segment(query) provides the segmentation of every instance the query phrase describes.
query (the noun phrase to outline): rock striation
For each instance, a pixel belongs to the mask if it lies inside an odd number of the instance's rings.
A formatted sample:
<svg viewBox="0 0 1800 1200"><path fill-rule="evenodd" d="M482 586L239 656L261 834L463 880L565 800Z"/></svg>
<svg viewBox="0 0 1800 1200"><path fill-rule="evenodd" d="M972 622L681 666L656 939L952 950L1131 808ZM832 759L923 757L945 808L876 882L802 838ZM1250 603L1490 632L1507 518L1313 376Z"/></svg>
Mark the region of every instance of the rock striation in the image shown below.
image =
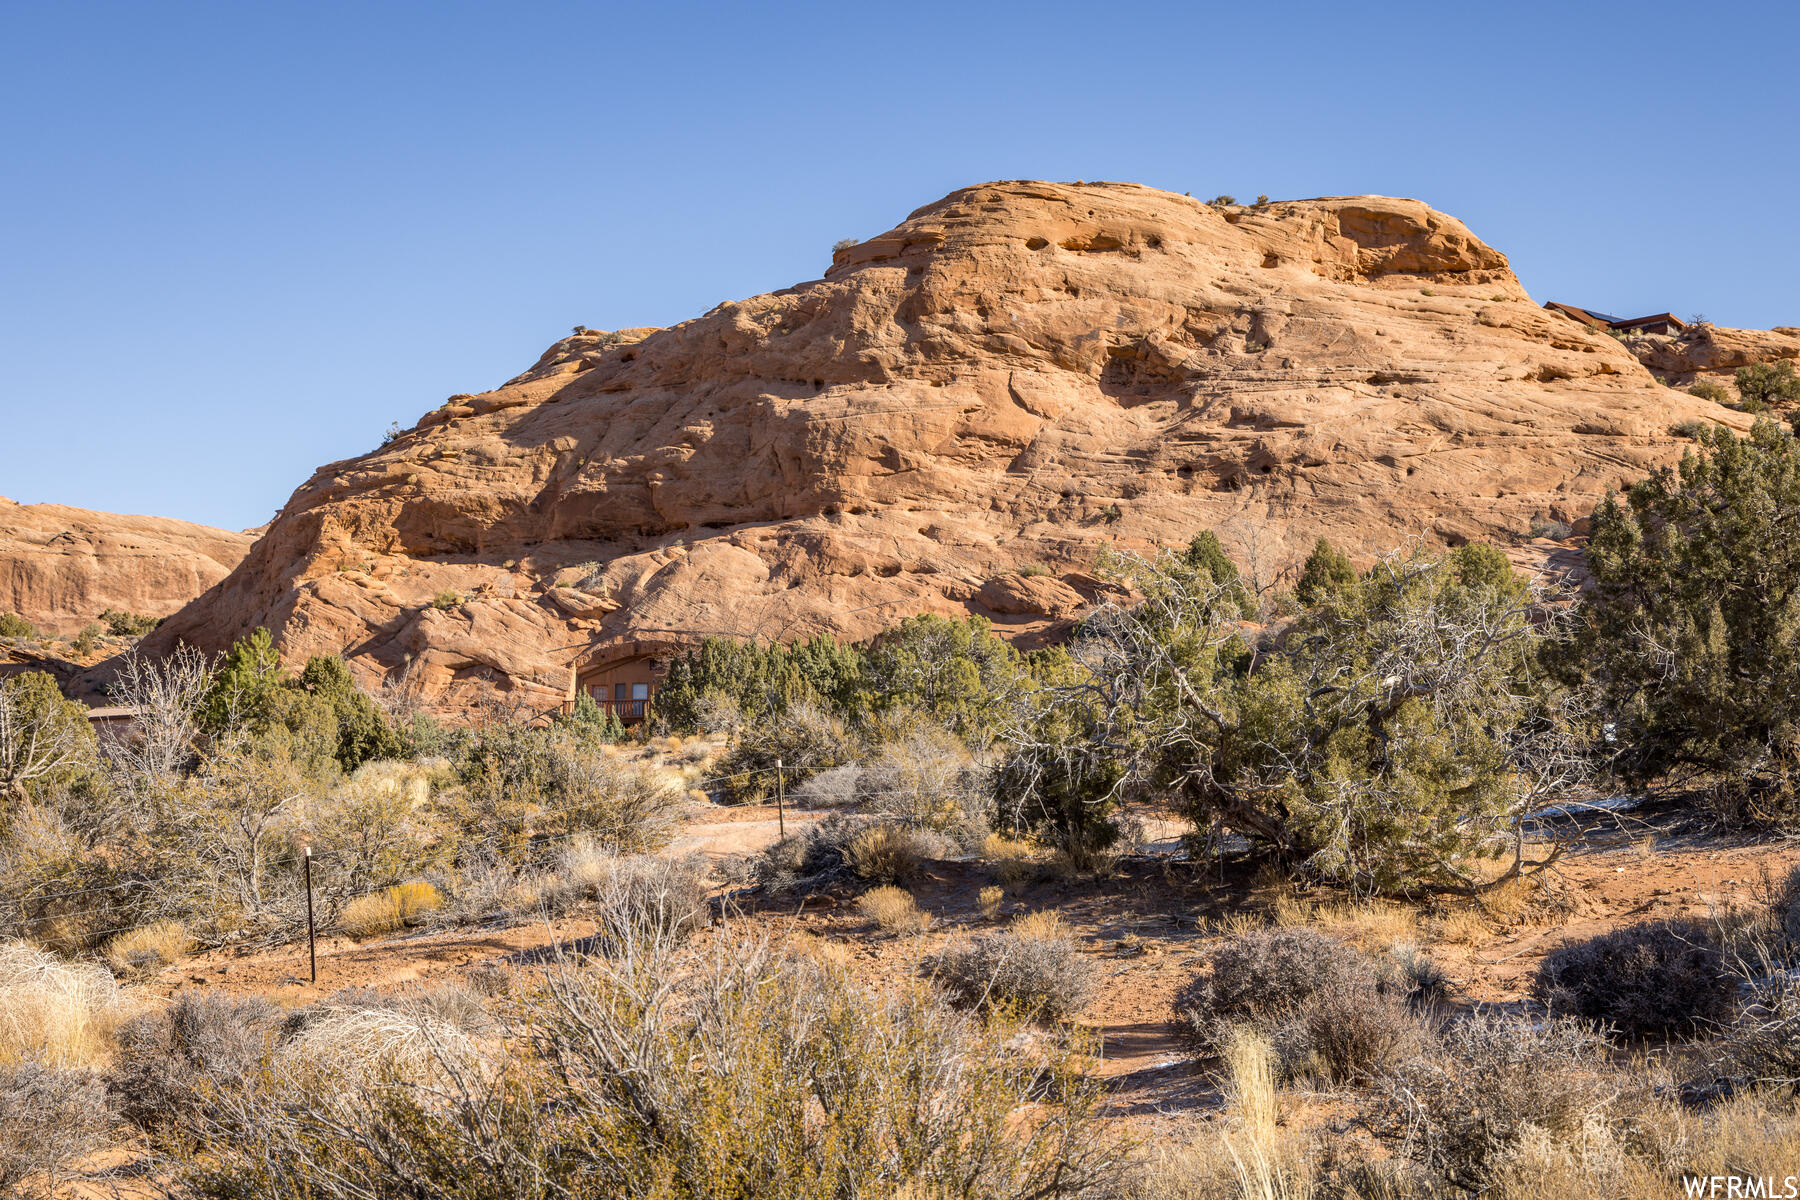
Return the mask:
<svg viewBox="0 0 1800 1200"><path fill-rule="evenodd" d="M563 697L571 662L599 642L713 634L786 638L821 631L858 637L919 611L985 614L1010 633L1031 634L1071 615L1106 586L1091 574L1101 547L1183 542L1208 527L1264 578L1292 568L1321 534L1365 558L1406 539L1522 541L1536 522L1578 523L1601 494L1680 456L1676 425L1697 418L1747 425L1742 415L1663 386L1616 340L1536 307L1501 255L1458 221L1416 201L1366 196L1223 208L1132 184L1005 182L960 189L872 239L837 251L824 278L720 307L666 330L577 331L501 388L453 398L381 449L321 468L296 493L240 565L150 638L218 649L259 624L271 627L288 657L340 650L366 679L404 669L431 702L447 707L496 692L546 706Z"/></svg>
<svg viewBox="0 0 1800 1200"><path fill-rule="evenodd" d="M17 613L47 634L74 634L108 609L155 617L168 616L222 580L244 559L254 539L246 534L166 518L118 515L52 504L22 505L0 496L0 612Z"/></svg>

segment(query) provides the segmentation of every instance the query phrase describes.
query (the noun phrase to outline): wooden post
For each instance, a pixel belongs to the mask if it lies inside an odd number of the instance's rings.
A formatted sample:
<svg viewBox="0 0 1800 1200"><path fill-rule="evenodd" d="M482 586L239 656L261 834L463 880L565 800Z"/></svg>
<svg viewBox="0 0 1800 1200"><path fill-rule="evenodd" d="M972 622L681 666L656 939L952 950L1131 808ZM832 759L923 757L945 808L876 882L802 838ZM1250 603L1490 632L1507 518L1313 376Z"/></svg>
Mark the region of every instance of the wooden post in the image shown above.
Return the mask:
<svg viewBox="0 0 1800 1200"><path fill-rule="evenodd" d="M317 983L315 932L314 922L313 889L311 875L311 848L309 844L303 850L303 856L307 902L308 947L309 953L309 971L311 983Z"/></svg>
<svg viewBox="0 0 1800 1200"><path fill-rule="evenodd" d="M781 839L785 839L784 787L782 760L778 757L776 761L777 802L778 812L778 835Z"/></svg>

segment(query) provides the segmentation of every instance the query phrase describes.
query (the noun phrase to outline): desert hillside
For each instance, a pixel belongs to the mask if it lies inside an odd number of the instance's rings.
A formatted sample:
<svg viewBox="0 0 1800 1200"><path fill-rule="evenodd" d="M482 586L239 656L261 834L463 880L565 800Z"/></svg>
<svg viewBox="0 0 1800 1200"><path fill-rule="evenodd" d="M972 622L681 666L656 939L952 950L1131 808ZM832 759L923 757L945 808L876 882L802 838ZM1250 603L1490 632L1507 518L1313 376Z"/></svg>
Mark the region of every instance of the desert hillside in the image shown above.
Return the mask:
<svg viewBox="0 0 1800 1200"><path fill-rule="evenodd" d="M162 517L118 515L53 504L22 505L0 496L0 612L18 615L44 633L74 634L108 610L146 617L166 617L223 579L244 558L254 539L251 535Z"/></svg>
<svg viewBox="0 0 1800 1200"><path fill-rule="evenodd" d="M680 634L863 636L916 611L981 614L1016 633L1065 617L1097 593L1090 573L1101 545L1179 542L1208 527L1264 575L1290 568L1321 534L1364 558L1403 539L1520 541L1536 522L1577 523L1603 493L1679 456L1678 426L1699 419L1746 427L1743 415L1661 385L1621 342L1536 307L1502 255L1454 219L1415 201L1365 196L1225 207L1130 184L1007 182L960 189L872 239L838 250L824 278L720 307L668 329L613 334L583 330L558 342L530 369L493 391L455 397L378 450L323 467L296 492L244 562L155 633L150 646L219 649L260 624L272 629L289 659L341 651L365 681L409 663L428 696L444 703L458 688L548 705L563 696L570 659L599 640Z"/></svg>

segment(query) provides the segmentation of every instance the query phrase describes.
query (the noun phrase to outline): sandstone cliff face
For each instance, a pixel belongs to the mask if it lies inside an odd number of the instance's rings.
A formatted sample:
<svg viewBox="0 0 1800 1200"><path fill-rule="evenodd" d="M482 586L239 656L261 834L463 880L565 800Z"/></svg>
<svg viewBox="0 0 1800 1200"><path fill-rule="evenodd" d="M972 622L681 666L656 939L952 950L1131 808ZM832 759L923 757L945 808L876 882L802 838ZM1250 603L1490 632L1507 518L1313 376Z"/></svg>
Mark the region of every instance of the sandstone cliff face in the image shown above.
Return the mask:
<svg viewBox="0 0 1800 1200"><path fill-rule="evenodd" d="M1364 556L1408 538L1520 540L1535 518L1578 521L1602 493L1680 455L1671 425L1695 417L1745 425L1742 416L1659 385L1622 344L1535 306L1498 253L1457 221L1416 202L1376 197L1335 198L1224 210L1136 185L1015 182L970 187L918 211L893 230L838 253L824 279L721 307L670 329L563 338L531 369L492 392L454 398L389 446L321 469L299 489L241 566L152 637L219 648L259 623L272 628L289 657L342 650L367 678L402 667L441 705L497 688L546 705L563 695L570 661L597 641L674 633L790 637L822 630L858 637L918 611L987 614L1007 631L1038 629L1098 594L1091 570L1101 546L1181 542L1207 527L1266 575L1292 565L1320 534Z"/></svg>
<svg viewBox="0 0 1800 1200"><path fill-rule="evenodd" d="M249 535L171 519L110 514L51 504L21 505L0 496L0 611L20 614L45 633L74 634L109 608L141 615L164 617L174 612L224 578L244 558L254 539Z"/></svg>
<svg viewBox="0 0 1800 1200"><path fill-rule="evenodd" d="M1674 386L1685 387L1702 378L1728 386L1733 384L1737 368L1800 358L1800 327L1777 327L1771 330L1751 330L1698 325L1677 337L1657 336L1628 338L1626 346L1655 376Z"/></svg>

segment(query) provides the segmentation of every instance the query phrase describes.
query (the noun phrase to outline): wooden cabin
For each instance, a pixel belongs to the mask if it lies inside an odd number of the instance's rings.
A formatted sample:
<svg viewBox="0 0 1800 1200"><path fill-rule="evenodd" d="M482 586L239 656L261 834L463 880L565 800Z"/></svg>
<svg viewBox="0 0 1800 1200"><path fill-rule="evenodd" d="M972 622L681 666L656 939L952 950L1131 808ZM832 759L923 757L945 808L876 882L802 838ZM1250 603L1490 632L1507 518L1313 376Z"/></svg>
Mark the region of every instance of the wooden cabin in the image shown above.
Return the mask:
<svg viewBox="0 0 1800 1200"><path fill-rule="evenodd" d="M579 696L586 694L600 707L617 715L621 722L628 725L643 720L650 702L667 673L670 661L689 646L686 642L670 640L623 640L592 646L574 665L564 712L572 712Z"/></svg>

